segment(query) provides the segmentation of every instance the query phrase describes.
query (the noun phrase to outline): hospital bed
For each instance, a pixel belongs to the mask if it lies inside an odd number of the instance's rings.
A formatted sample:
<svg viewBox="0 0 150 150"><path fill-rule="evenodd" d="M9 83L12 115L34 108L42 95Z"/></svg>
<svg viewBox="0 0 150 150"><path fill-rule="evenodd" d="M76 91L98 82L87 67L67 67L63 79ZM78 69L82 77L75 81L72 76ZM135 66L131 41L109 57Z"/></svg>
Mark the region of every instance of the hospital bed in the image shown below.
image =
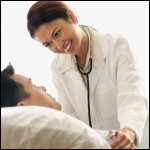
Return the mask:
<svg viewBox="0 0 150 150"><path fill-rule="evenodd" d="M110 149L109 143L101 136L95 131L82 122L62 112L52 109L44 107L36 106L25 106L21 107L17 107L1 108L1 149L75 149Z"/></svg>

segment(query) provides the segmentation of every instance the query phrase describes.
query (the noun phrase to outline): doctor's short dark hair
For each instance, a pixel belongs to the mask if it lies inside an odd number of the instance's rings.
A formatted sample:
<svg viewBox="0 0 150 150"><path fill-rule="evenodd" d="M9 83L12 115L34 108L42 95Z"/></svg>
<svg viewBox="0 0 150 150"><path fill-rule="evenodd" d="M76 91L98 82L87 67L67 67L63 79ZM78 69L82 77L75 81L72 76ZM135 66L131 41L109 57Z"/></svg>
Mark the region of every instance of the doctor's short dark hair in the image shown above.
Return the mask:
<svg viewBox="0 0 150 150"><path fill-rule="evenodd" d="M62 1L39 1L32 5L28 12L27 17L27 27L29 31L32 38L34 38L34 35L39 26L45 23L47 23L56 19L61 18L65 19L66 20L68 19L67 10L70 8Z"/></svg>
<svg viewBox="0 0 150 150"><path fill-rule="evenodd" d="M24 99L29 97L30 95L26 92L24 90L24 86L20 83L16 82L15 80L11 79L11 76L15 74L15 71L12 65L10 63L5 69L1 71L1 107L7 107L16 106L18 102L22 101Z"/></svg>

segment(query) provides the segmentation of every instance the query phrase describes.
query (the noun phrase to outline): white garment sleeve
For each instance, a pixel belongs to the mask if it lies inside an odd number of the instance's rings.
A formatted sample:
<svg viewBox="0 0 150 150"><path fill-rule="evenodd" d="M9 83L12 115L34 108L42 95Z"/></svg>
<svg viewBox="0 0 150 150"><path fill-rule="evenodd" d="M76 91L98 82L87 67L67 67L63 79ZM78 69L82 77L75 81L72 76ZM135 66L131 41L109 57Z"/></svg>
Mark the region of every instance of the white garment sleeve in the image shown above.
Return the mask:
<svg viewBox="0 0 150 150"><path fill-rule="evenodd" d="M123 37L119 36L117 36L111 43L111 50L109 56L111 61L110 62L113 76L116 82L117 90L117 98L118 114L118 118L120 123L121 129L123 128L127 128L132 129L136 133L138 140L138 142L141 138L142 133L144 128L147 116L147 100L141 93L141 88L140 90L141 83L141 79L135 66L135 61L132 53L129 47L128 43Z"/></svg>

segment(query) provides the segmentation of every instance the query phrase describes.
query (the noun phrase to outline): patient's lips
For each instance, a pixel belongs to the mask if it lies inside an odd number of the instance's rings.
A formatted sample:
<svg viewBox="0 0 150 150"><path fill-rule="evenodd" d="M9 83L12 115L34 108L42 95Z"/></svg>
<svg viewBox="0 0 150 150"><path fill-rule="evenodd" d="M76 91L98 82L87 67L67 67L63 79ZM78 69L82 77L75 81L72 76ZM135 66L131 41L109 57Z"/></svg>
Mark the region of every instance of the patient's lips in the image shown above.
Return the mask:
<svg viewBox="0 0 150 150"><path fill-rule="evenodd" d="M50 98L56 101L56 99L52 97L49 93L46 93Z"/></svg>
<svg viewBox="0 0 150 150"><path fill-rule="evenodd" d="M36 86L34 83L33 86L37 88L46 92L46 87L42 86Z"/></svg>

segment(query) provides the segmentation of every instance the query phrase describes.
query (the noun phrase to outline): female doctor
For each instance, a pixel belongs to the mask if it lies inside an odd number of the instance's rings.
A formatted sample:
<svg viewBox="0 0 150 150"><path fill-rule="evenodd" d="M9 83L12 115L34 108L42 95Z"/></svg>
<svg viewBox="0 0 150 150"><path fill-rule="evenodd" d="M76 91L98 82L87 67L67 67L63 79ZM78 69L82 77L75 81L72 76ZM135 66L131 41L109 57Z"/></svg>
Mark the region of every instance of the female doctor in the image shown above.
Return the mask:
<svg viewBox="0 0 150 150"><path fill-rule="evenodd" d="M31 37L40 42L40 43L51 51L58 54L52 64L53 80L58 92L58 98L62 105L63 111L74 116L88 124L95 129L110 130L109 137L113 140L111 147L116 149L125 148L129 149L134 147L139 143L146 120L147 112L145 100L139 93L139 84L140 78L136 71L133 57L126 40L120 36L102 35L92 28L88 26L79 25L76 16L64 2L60 1L37 1L30 9L27 16L28 24L27 24Z"/></svg>

